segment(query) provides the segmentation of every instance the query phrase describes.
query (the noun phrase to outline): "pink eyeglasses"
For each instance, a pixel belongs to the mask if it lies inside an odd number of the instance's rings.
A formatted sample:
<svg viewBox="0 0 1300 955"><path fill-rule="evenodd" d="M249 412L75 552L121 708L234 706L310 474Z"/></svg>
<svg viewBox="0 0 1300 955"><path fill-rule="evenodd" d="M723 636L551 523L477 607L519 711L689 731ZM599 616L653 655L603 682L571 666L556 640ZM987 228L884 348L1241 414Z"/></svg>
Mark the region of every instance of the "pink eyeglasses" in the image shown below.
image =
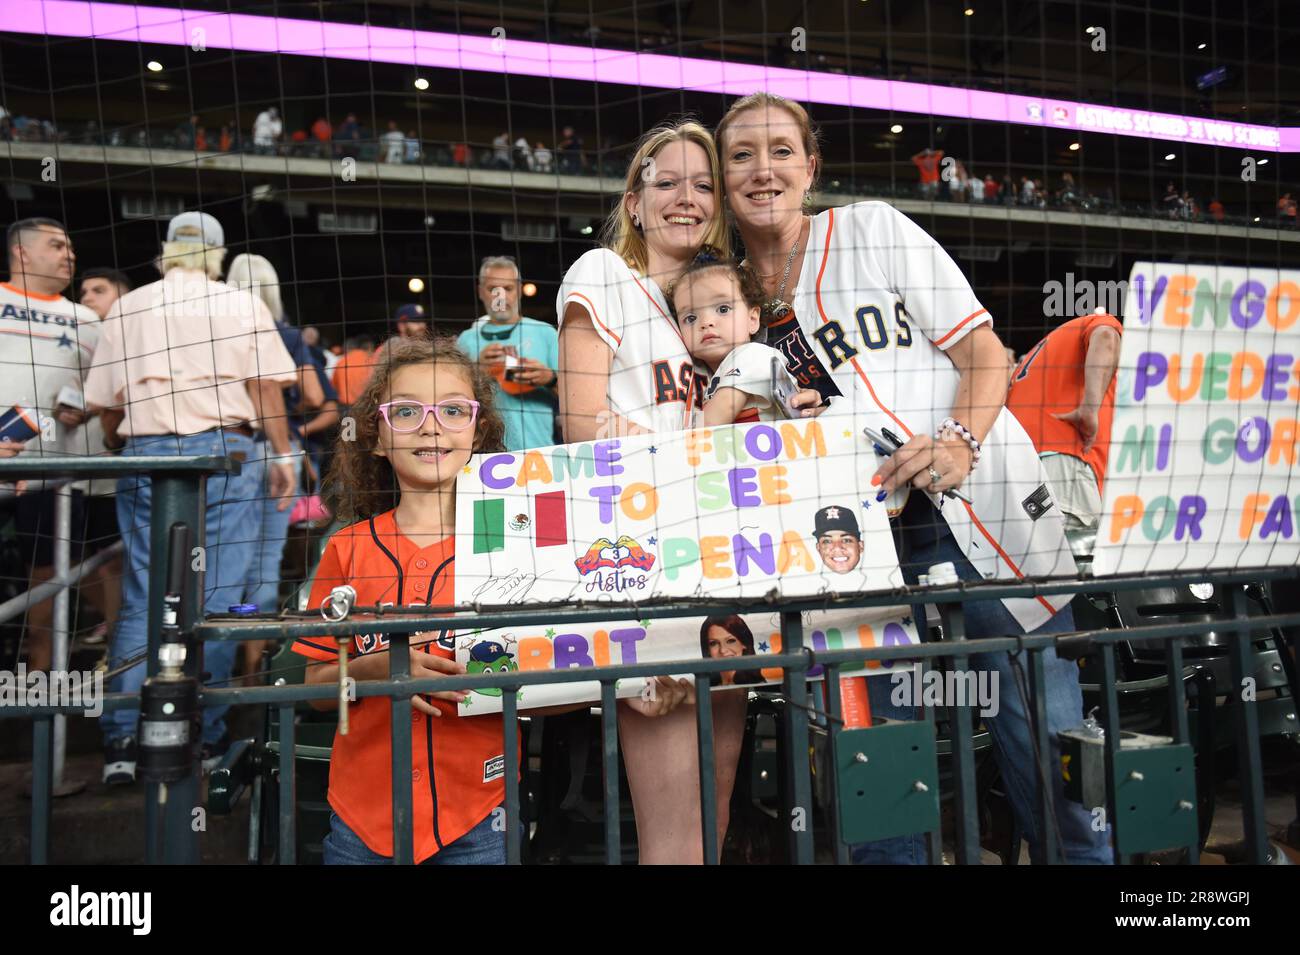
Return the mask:
<svg viewBox="0 0 1300 955"><path fill-rule="evenodd" d="M407 433L419 430L424 424L429 413L433 413L437 422L450 431L462 431L472 426L475 420L480 406L479 402L468 399L450 399L431 404L427 404L411 400L393 401L378 405L378 409L384 420L394 432Z"/></svg>

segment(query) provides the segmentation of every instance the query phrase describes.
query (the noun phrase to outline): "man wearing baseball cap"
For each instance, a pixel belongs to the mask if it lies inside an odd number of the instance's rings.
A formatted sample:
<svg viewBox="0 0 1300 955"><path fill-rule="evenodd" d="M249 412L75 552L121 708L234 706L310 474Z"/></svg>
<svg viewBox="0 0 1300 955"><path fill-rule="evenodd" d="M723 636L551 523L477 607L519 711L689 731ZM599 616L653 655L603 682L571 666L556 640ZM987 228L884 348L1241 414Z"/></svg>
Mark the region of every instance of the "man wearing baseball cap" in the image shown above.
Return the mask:
<svg viewBox="0 0 1300 955"><path fill-rule="evenodd" d="M119 435L126 439L123 456L192 455L228 456L242 463L240 475L215 474L207 480L204 537L204 611L223 612L239 602L255 550L264 480L276 498L292 494L298 462L291 455L282 389L294 384L298 373L268 309L256 295L217 281L225 254L223 228L213 216L195 210L171 219L157 264L163 278L121 296L114 311L100 325L101 335L84 388L87 405L120 413ZM151 481L147 475L123 477L118 483L117 516L125 547L122 604L110 654L113 669L146 647L151 533ZM126 709L108 712L100 719L106 747L104 782L125 783L135 780L136 714ZM217 762L224 739L224 707L206 707L202 738L205 769ZM205 646L204 667L218 686L230 677L236 643L217 641ZM128 668L113 680L112 691L137 692L147 672L144 664ZM254 437L260 430L273 450L266 463L254 451Z"/></svg>
<svg viewBox="0 0 1300 955"><path fill-rule="evenodd" d="M394 321L398 337L405 338L427 338L430 334L430 327L424 306L417 303L408 303L398 307L394 315Z"/></svg>
<svg viewBox="0 0 1300 955"><path fill-rule="evenodd" d="M431 328L424 306L417 303L408 303L398 306L394 313L393 319L396 339L427 339L431 337ZM387 339L376 348L373 355L372 367L382 359L391 339Z"/></svg>
<svg viewBox="0 0 1300 955"><path fill-rule="evenodd" d="M836 574L848 574L858 567L863 549L858 521L850 507L831 505L816 511L814 535L819 555L827 569Z"/></svg>

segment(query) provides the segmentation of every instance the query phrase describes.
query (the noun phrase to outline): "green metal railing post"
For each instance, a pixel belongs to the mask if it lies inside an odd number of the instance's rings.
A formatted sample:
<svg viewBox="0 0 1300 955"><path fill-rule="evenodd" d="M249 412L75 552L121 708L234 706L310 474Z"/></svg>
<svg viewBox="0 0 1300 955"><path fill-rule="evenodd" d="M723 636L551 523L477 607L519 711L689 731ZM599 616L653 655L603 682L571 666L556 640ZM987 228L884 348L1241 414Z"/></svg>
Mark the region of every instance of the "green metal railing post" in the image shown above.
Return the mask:
<svg viewBox="0 0 1300 955"><path fill-rule="evenodd" d="M944 865L943 854L943 839L942 822L940 825L928 832L926 837L928 865ZM937 715L934 707L923 706L923 717L937 737ZM922 660L917 662L915 672L918 679L923 679L925 670L933 664L929 661Z"/></svg>
<svg viewBox="0 0 1300 955"><path fill-rule="evenodd" d="M291 702L279 707L279 798L278 802L279 832L278 862L282 865L296 865L296 739L295 704Z"/></svg>
<svg viewBox="0 0 1300 955"><path fill-rule="evenodd" d="M836 753L836 741L843 724L839 665L827 665L824 669L824 678L826 690L827 756L825 763L827 776L826 790L830 795L830 831L832 848L837 866L850 863L849 848L842 842L840 804L838 796L838 769Z"/></svg>
<svg viewBox="0 0 1300 955"><path fill-rule="evenodd" d="M502 698L503 712L505 803L505 835L507 847L507 865L517 865L521 864L521 842L524 832L521 821L519 781L518 712L517 687L503 688Z"/></svg>
<svg viewBox="0 0 1300 955"><path fill-rule="evenodd" d="M1183 648L1181 639L1173 639L1167 645L1167 674L1170 691L1169 697L1171 734L1175 744L1185 744L1190 742L1189 720L1187 712L1185 687L1183 677ZM1200 860L1199 847L1199 825L1197 826L1197 836L1189 846L1188 865L1198 865ZM1211 754L1200 754L1200 759L1209 759ZM1199 812L1199 792L1195 801Z"/></svg>
<svg viewBox="0 0 1300 955"><path fill-rule="evenodd" d="M148 613L147 619L148 653L146 660L147 676L157 675L168 560L169 530L173 523L180 522L194 528L194 546L205 547L205 506L206 476L201 473L167 472L149 473L151 489ZM193 810L203 804L200 792L201 766L199 755L201 738L192 740L193 755L191 772L187 779L168 785L166 805L159 807L159 784L145 784L146 818L146 858L155 863L192 865L200 862L200 834L193 828ZM197 569L181 610L184 630L203 616L205 574ZM204 655L202 641L191 640L183 671L201 682Z"/></svg>
<svg viewBox="0 0 1300 955"><path fill-rule="evenodd" d="M1103 728L1105 733L1104 749L1106 804L1104 811L1113 833L1117 834L1120 824L1115 759L1121 748L1121 726L1116 685L1116 672L1114 645L1108 642L1102 642L1099 651L1102 668L1101 703ZM1125 865L1129 856L1117 850L1115 856L1116 864Z"/></svg>
<svg viewBox="0 0 1300 955"><path fill-rule="evenodd" d="M717 813L716 782L714 760L714 733L712 707L712 693L708 674L704 674L702 680L697 676L695 682L699 780L700 788L701 825L703 861L705 865L716 865L719 860L719 848L717 830Z"/></svg>
<svg viewBox="0 0 1300 955"><path fill-rule="evenodd" d="M1053 780L1057 772L1046 708L1046 682L1043 652L1035 649L1026 650L1028 658L1030 704L1038 764L1037 785L1039 797L1040 829L1038 837L1044 863L1049 865L1061 863L1060 847L1052 836L1056 831Z"/></svg>
<svg viewBox="0 0 1300 955"><path fill-rule="evenodd" d="M618 744L617 700L614 682L610 680L602 680L601 685L602 760L605 847L605 860L608 865L621 865L621 819Z"/></svg>
<svg viewBox="0 0 1300 955"><path fill-rule="evenodd" d="M398 694L390 698L391 720L394 865L410 865L414 863L413 828L412 709L411 694ZM392 681L408 680L410 669L409 642L410 632L389 634L389 676ZM425 716L425 720L437 718Z"/></svg>
<svg viewBox="0 0 1300 955"><path fill-rule="evenodd" d="M786 702L784 743L789 769L789 804L785 807L785 823L789 828L790 861L795 864L813 864L814 858L811 781L809 767L807 708L808 704L807 665L798 668L786 667L783 673L783 692ZM784 654L797 654L804 650L802 616L797 612L782 612L781 618L782 650Z"/></svg>
<svg viewBox="0 0 1300 955"><path fill-rule="evenodd" d="M1242 788L1243 827L1248 861L1257 865L1266 863L1268 849L1263 804L1262 765L1256 695L1250 660L1253 639L1250 627L1244 624L1233 632L1230 648L1230 668L1232 685L1228 693L1236 720L1236 729L1240 784ZM1242 586L1233 585L1223 588L1228 619L1245 621Z"/></svg>
<svg viewBox="0 0 1300 955"><path fill-rule="evenodd" d="M958 864L980 864L980 847L977 792L975 782L975 768L972 713L969 706L958 704L954 699L947 708L953 758L953 776L955 800L955 853ZM938 605L944 629L945 641L953 645L953 652L946 657L948 665L956 673L967 671L969 664L969 651L965 634L963 609L960 603L945 602Z"/></svg>
<svg viewBox="0 0 1300 955"><path fill-rule="evenodd" d="M49 863L49 858L53 787L53 716L40 716L33 719L33 766L29 857L32 865L44 865Z"/></svg>

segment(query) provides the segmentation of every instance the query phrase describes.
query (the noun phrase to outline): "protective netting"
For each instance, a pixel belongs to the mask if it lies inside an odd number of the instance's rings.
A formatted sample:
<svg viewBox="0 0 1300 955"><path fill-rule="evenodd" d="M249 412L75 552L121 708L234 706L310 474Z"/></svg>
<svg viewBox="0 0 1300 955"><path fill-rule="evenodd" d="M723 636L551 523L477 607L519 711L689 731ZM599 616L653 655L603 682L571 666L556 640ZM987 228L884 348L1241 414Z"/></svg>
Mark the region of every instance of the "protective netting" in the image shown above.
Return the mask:
<svg viewBox="0 0 1300 955"><path fill-rule="evenodd" d="M1232 537L1237 561L1276 562L1293 553L1296 375L1296 106L1295 28L1284 4L952 3L739 4L719 3L155 4L12 2L0 14L0 130L5 168L11 266L4 292L2 408L35 424L27 454L103 453L105 426L134 453L236 453L245 472L207 487L223 504L206 529L208 610L300 608L328 529L392 510L392 467L374 457L398 414L427 418L384 453L426 452L410 469L409 520L372 534L371 566L375 603L606 599L643 574L639 597L831 593L883 585L910 554L922 574L948 535L979 578L1074 574L1065 528L1095 534L1103 509L1122 514L1110 568L1153 569L1162 546L1185 547L1183 567L1229 562L1216 548ZM143 638L141 578L148 565L148 487L100 482L76 489L72 561L122 534L126 552L79 589L73 631L102 639L126 587L116 664ZM445 591L424 550L446 530L440 435L458 435L455 411L377 405L482 399L473 366L492 379L506 457L466 465L454 540L460 571ZM10 503L9 594L52 565L50 495ZM1087 389L1088 366L1119 362L1120 420L1110 462L1129 483L1103 500L1109 413ZM862 428L903 445L918 486L887 499L871 478L890 452ZM719 423L768 421L771 437L662 441L634 436ZM427 332L454 337L478 364L434 363L386 342ZM1099 311L1139 325L1144 348L1091 355ZM803 105L812 124L774 100L734 113L711 168L708 139L739 98L761 90ZM366 388L373 367L411 361L402 392ZM815 426L781 408L801 388L827 403ZM1006 608L1031 630L1055 609L1040 598ZM707 239L723 264L673 284ZM655 145L641 149L648 130L694 119L703 127ZM1081 318L1072 347L1043 348L1045 334ZM1015 414L1001 409L1008 378L1026 394ZM621 440L624 461L600 465L609 440ZM49 611L35 610L26 628L48 634ZM526 454L565 441L583 448Z"/></svg>

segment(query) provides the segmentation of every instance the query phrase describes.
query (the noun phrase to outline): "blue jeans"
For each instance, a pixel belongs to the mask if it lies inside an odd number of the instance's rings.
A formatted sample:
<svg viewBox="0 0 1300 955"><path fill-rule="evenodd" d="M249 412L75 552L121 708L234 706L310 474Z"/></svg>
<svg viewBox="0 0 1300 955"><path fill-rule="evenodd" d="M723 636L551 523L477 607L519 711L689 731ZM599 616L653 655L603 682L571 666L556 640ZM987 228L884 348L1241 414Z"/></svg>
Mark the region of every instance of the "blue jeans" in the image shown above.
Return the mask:
<svg viewBox="0 0 1300 955"><path fill-rule="evenodd" d="M492 824L496 815L495 810L463 836L444 847L423 864L430 865L505 865L507 858L505 831L495 831ZM325 865L378 865L391 864L392 858L372 851L355 832L348 827L336 813L331 812L330 829L323 842L323 860Z"/></svg>
<svg viewBox="0 0 1300 955"><path fill-rule="evenodd" d="M122 453L127 456L245 455L240 475L210 475L206 487L204 600L204 613L227 612L231 606L240 603L254 550L263 481L262 462L254 456L253 438L225 431L213 431L190 436L164 436L131 438ZM152 484L147 474L119 479L116 501L118 520L124 547L121 609L111 647L109 668L147 648ZM211 674L211 682L219 685L230 678L238 642L212 641L203 646L203 671ZM100 719L106 745L137 732L138 710L124 709L106 712ZM111 680L110 691L137 693L147 674L147 662L141 662ZM223 735L225 706L205 707L202 742L217 743Z"/></svg>
<svg viewBox="0 0 1300 955"><path fill-rule="evenodd" d="M1038 802L1038 775L1030 727L1009 653L989 653L970 656L968 666L975 671L986 670L997 674L999 712L984 719L993 741L994 754L1018 822L1030 845L1031 858L1036 862L1042 858L1042 847L1036 842L1041 818ZM1051 773L1056 818L1064 860L1073 864L1113 864L1109 829L1094 832L1090 811L1064 797L1060 772ZM935 512L934 524L918 529L904 527L900 549L901 567L910 585L933 564L951 561L963 581L982 580ZM1060 764L1056 733L1080 725L1084 714L1076 664L1058 659L1053 649L1043 652L1048 729L1053 751L1053 766ZM924 864L927 860L925 837L918 833L853 846L851 853L854 864ZM971 600L963 603L966 636L971 639L1025 634L1023 629L1000 600ZM894 705L890 699L893 681L878 677L867 681L872 715L903 720L917 720L915 707ZM1032 633L1040 635L1074 630L1073 614L1068 606ZM1016 655L1028 694L1028 671L1024 653Z"/></svg>
<svg viewBox="0 0 1300 955"><path fill-rule="evenodd" d="M269 467L265 464L266 455L273 452L269 441L259 440L254 443L254 449L266 477L259 504L261 525L243 594L243 602L257 605L261 612L276 612L279 608L280 572L293 503L292 497L288 508L278 510L279 500L271 496L269 489L265 485L269 477ZM301 494L301 467L296 472L295 496ZM290 441L293 452L301 450L297 441Z"/></svg>

